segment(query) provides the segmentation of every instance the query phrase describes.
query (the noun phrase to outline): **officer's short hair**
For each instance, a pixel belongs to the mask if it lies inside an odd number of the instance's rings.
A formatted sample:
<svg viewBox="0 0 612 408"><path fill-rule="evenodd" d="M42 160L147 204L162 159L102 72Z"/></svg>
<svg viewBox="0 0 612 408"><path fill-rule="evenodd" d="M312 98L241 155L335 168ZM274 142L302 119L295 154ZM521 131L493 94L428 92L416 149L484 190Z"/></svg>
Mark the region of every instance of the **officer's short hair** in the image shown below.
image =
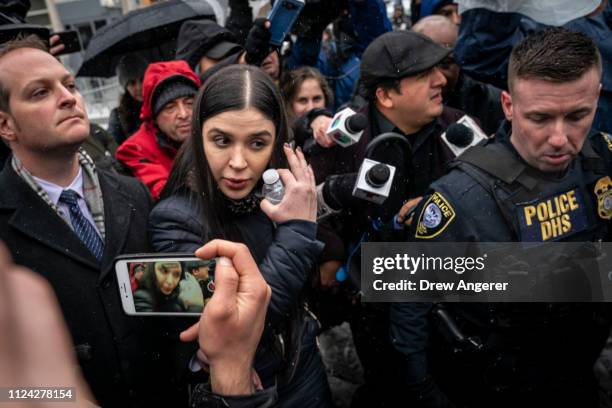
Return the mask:
<svg viewBox="0 0 612 408"><path fill-rule="evenodd" d="M531 34L518 44L511 53L508 69L508 84L510 91L516 79L539 79L555 83L562 83L577 80L595 66L601 78L602 70L601 54L593 40L584 34L570 31L564 28L557 27Z"/></svg>
<svg viewBox="0 0 612 408"><path fill-rule="evenodd" d="M31 34L29 35L19 35L14 39L1 44L0 47L0 59L10 52L22 48L29 48L38 49L45 52L49 52L48 46L36 35ZM10 95L9 91L0 80L0 111L10 112L10 108L9 103Z"/></svg>
<svg viewBox="0 0 612 408"><path fill-rule="evenodd" d="M388 91L394 90L398 93L401 93L401 82L402 78L399 79L395 78L366 78L368 79L362 77L362 93L361 91L363 97L370 102L374 102L376 99L376 92L378 88L382 88L383 90Z"/></svg>

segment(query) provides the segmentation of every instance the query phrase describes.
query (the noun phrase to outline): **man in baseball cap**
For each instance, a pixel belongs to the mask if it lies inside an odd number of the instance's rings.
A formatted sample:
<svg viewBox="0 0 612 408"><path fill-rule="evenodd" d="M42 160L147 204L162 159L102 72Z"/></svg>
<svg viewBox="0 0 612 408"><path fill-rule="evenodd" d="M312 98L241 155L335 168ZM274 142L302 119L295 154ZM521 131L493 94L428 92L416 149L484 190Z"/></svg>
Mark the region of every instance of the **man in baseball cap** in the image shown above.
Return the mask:
<svg viewBox="0 0 612 408"><path fill-rule="evenodd" d="M359 93L367 101L359 111L367 117L368 125L357 144L345 148L337 146L325 150L312 164L316 172L328 175L321 190L323 199L327 205L338 210L347 209L345 203L350 199L358 170L363 162L367 144L384 133L393 132L405 137L407 144L401 144L394 141L380 144L368 158L396 167L396 171L389 195L384 204L376 207L354 204L340 217L339 224L346 226L333 241L357 243L366 232L374 240L383 241L391 239L403 240L402 236L383 235L373 230L368 220L377 219L384 225L381 230L390 230L394 218L403 224L410 208L416 205L430 183L445 174L446 164L455 157L440 137L447 127L462 116L462 112L442 106L442 91L447 81L437 65L451 52L423 35L413 32L397 31L383 34L371 43L362 55ZM392 406L402 388L396 365L402 358L392 346L388 336L388 304L359 303L353 305L348 317L358 354L364 369L365 384L356 392L353 401L362 401L364 406ZM355 264L350 266L351 270L359 270L359 253L354 253L351 258ZM344 263L346 259L337 259Z"/></svg>
<svg viewBox="0 0 612 408"><path fill-rule="evenodd" d="M391 122L393 126L382 126L389 131L396 127L407 135L416 132L442 114L442 90L447 81L437 65L449 55L450 50L435 43L427 37L416 33L399 31L385 34L373 41L363 54L361 66L361 84L365 97L385 119Z"/></svg>

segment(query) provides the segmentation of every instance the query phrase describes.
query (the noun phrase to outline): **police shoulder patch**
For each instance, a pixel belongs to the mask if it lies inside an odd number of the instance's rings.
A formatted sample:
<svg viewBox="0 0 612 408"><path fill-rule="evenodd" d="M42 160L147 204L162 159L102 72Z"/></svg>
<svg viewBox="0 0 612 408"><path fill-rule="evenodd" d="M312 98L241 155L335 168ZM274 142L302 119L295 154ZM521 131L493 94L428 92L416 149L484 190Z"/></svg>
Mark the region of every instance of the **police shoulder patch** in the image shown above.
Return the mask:
<svg viewBox="0 0 612 408"><path fill-rule="evenodd" d="M607 145L609 150L612 151L612 136L608 133L604 132L600 132L600 134L603 138Z"/></svg>
<svg viewBox="0 0 612 408"><path fill-rule="evenodd" d="M612 219L612 181L608 175L598 180L595 186L594 191L597 197L598 207L598 214L602 219L606 219L608 220Z"/></svg>
<svg viewBox="0 0 612 408"><path fill-rule="evenodd" d="M417 223L415 237L421 239L433 239L444 231L450 224L456 216L455 210L453 208L440 192L434 192L426 202L423 207Z"/></svg>

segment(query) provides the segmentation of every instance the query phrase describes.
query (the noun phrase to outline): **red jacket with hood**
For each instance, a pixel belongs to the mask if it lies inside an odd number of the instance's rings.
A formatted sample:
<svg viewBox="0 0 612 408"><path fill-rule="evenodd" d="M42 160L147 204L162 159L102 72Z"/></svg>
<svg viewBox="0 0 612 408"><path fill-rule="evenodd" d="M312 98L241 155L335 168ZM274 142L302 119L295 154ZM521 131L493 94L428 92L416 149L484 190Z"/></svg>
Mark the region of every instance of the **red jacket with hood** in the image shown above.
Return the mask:
<svg viewBox="0 0 612 408"><path fill-rule="evenodd" d="M193 81L199 88L200 82L198 77L191 69L185 61L171 61L169 62L158 62L150 64L145 73L143 81L143 102L140 115L142 122L141 127L116 150L116 157L132 171L133 175L142 181L150 190L154 200L157 200L166 182L178 149L167 143L155 123L152 108L152 96L157 86L166 78L177 75L182 75Z"/></svg>

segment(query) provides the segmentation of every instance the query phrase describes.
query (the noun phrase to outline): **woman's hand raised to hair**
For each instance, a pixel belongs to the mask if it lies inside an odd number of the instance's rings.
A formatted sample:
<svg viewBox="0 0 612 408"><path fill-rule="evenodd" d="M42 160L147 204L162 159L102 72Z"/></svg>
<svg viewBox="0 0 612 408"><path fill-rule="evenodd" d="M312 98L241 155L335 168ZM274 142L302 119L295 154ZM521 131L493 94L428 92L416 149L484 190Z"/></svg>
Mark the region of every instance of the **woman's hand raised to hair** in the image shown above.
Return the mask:
<svg viewBox="0 0 612 408"><path fill-rule="evenodd" d="M308 164L300 148L295 153L287 143L284 147L284 151L287 157L290 169L277 169L283 183L285 191L282 201L278 204L274 205L264 198L261 203L261 209L271 220L278 224L290 220L304 220L314 222L316 221L317 204L315 177L312 169Z"/></svg>

